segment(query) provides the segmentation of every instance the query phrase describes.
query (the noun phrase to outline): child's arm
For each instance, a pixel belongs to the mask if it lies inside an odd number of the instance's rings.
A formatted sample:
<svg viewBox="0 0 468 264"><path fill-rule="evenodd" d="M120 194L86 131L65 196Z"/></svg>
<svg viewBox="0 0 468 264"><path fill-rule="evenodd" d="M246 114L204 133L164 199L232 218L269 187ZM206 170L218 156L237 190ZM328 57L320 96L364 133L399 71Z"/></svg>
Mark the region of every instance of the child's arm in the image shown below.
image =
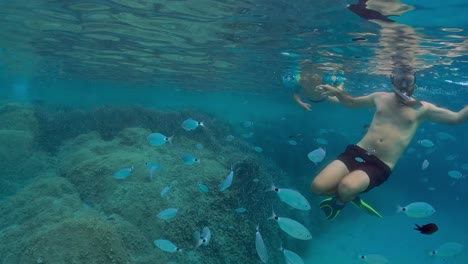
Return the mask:
<svg viewBox="0 0 468 264"><path fill-rule="evenodd" d="M297 104L303 108L304 109L308 111L311 111L311 105L303 102L301 99L299 94L297 93L293 93L293 97Z"/></svg>

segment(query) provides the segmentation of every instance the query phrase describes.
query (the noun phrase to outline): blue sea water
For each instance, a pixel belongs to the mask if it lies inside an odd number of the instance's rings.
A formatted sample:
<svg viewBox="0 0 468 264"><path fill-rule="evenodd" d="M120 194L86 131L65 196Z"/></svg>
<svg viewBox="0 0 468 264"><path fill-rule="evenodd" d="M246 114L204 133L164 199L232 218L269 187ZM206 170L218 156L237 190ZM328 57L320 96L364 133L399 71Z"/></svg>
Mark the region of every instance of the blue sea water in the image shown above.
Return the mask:
<svg viewBox="0 0 468 264"><path fill-rule="evenodd" d="M311 180L348 145L358 142L365 134L375 109L350 109L326 102L313 104L310 113L295 104L290 91L281 81L285 70L298 70L302 61L308 60L324 71L344 71L344 90L352 96L391 91L390 74L400 65L414 67L417 79L416 98L457 112L465 106L468 98L467 52L468 8L464 1L368 1L367 6L397 21L389 24L366 20L346 8L358 1L149 1L0 1L0 141L2 174L0 180L0 260L4 263L232 263L236 262L261 263L255 250L255 226L259 225L272 263L286 263L278 249L280 245L299 254L306 263L366 263L358 256L373 254L384 256L391 263L467 263L468 227L468 179L467 123L451 126L430 122L421 125L387 182L362 196L384 216L380 220L348 205L334 221L327 221L318 207L321 197L312 194L309 187ZM303 212L288 208L271 193L265 192L272 184L300 191L310 202L312 210ZM313 240L302 241L289 237L270 218L272 208L279 215L293 218L305 225L313 235ZM397 207L420 201L430 203L437 212L428 218L412 218L397 212ZM458 242L466 248L454 257L428 256L445 242ZM212 242L194 249L191 234L205 226L212 228ZM152 148L144 141L150 132L160 132L175 138L161 148ZM169 239L184 249L181 253L163 252L152 244L155 239ZM205 121L206 128L199 127L191 134L181 130L182 121L189 118ZM436 223L440 229L430 236L413 231L414 224ZM224 192L217 191L232 163L236 169L232 186ZM155 220L157 212L178 206L177 217L165 222ZM130 166L137 168L126 181L112 181L112 173ZM306 155L321 146L326 149L326 158L315 166ZM182 153L200 155L201 162L192 166L179 165ZM149 182L144 162L159 162L163 166ZM459 179L449 178L450 170L459 170L463 176ZM417 142L424 139L433 141L434 147L426 148ZM208 188L207 193L198 191L197 182L203 182ZM421 168L424 159L431 163L426 170ZM160 192L167 185L170 189L162 198ZM235 213L236 208L247 208L245 213ZM229 134L234 136L232 143L224 140ZM203 144L203 152L195 148L197 143ZM291 138L298 142L295 146L288 143Z"/></svg>

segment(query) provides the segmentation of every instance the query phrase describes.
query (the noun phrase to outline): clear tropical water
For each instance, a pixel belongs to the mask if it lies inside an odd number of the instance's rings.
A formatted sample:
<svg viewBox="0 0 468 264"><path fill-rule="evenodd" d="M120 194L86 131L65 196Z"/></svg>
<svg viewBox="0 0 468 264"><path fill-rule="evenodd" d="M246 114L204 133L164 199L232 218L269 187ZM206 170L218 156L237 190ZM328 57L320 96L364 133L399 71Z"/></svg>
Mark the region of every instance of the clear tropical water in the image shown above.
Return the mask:
<svg viewBox="0 0 468 264"><path fill-rule="evenodd" d="M343 70L346 78L345 91L354 96L392 89L388 76L395 66L395 58L402 50L417 72L417 98L457 112L466 104L468 96L467 53L468 8L465 1L367 1L368 7L389 16L397 22L391 27L365 20L345 7L356 1L209 1L116 0L112 1L0 1L0 214L0 260L4 263L260 263L255 246L255 229L258 224L272 263L285 263L279 245L298 253L306 263L366 263L357 256L378 254L393 263L467 263L467 249L452 257L431 257L428 253L448 241L468 245L467 179L468 169L466 125L449 126L427 122L422 125L386 183L362 196L385 216L379 220L348 205L334 221L327 221L317 205L321 199L310 192L309 185L314 176L349 145L355 143L364 135L373 115L372 109L349 109L328 103L314 104L310 113L296 105L280 79L285 69L296 69L301 61L308 59L323 70ZM312 205L309 211L293 210L268 189L273 185L300 191ZM297 220L311 232L313 239L304 241L290 237L271 219L272 209L280 216ZM396 206L419 201L428 202L436 208L435 215L420 219L396 213ZM210 228L213 237L208 245L195 248L192 235L206 226ZM174 137L171 145L151 146L146 137L155 132ZM163 252L152 243L158 239L168 239L184 250L180 253ZM414 224L437 223L439 231L431 235L423 235L413 230ZM321 146L327 151L324 161L315 165L306 155ZM204 122L205 126L188 132L181 127L183 121L190 118ZM217 189L230 172L231 163L235 174L232 184L224 193ZM178 209L175 218L164 220L156 216L160 211L173 207ZM114 178L114 172L134 166L131 176L121 180ZM202 161L188 166L181 158L187 152ZM424 139L431 139L435 146L426 148L417 142ZM157 162L162 169L151 171L146 162ZM449 178L448 171L461 172L461 179ZM427 169L421 169L424 159L431 163ZM290 145L291 138L299 144Z"/></svg>

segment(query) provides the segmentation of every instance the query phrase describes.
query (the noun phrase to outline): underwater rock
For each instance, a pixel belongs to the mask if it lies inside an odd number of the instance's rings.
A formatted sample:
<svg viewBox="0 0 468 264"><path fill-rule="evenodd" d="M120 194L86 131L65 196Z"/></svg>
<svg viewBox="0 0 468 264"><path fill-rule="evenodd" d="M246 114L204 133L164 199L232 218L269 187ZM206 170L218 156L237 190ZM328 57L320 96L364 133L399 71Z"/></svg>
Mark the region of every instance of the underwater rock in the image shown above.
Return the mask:
<svg viewBox="0 0 468 264"><path fill-rule="evenodd" d="M35 177L39 177L44 175L54 168L54 163L50 156L43 152L37 150L34 136L30 131L22 130L6 130L4 129L0 131L0 168L2 168L2 175L0 181L0 196L8 196L14 194L21 185Z"/></svg>
<svg viewBox="0 0 468 264"><path fill-rule="evenodd" d="M120 144L124 145L129 146L141 145L142 143L146 143L146 135L148 134L147 129L145 129L138 127L133 127L129 128L126 128L119 132L116 137L119 143Z"/></svg>
<svg viewBox="0 0 468 264"><path fill-rule="evenodd" d="M226 146L224 138L232 130L225 123L195 112L160 112L139 108L128 107L115 111L116 107L104 107L96 110L58 109L39 110L42 106L37 106L36 115L39 120L39 134L29 134L22 130L8 129L4 134L7 139L13 134L24 143L30 144L32 153L25 151L18 156L31 176L41 180L33 180L33 184L15 195L4 199L0 205L0 238L4 241L14 241L19 237L24 239L0 247L0 252L12 252L7 258L15 263L61 263L65 259L79 263L167 263L166 253L156 249L152 243L156 239L168 239L185 250L192 246L190 235L203 226L209 226L214 235L208 247L199 252L173 255L169 259L178 263L192 263L195 258L205 263L236 262L253 263L256 254L254 249L244 246L252 241L252 230L257 223L266 219L271 212L271 204L275 198L265 193L265 179L276 177L278 169L265 157L261 160L245 152L251 152L251 146L242 139ZM145 137L153 131L173 132L178 135L176 142L166 148L155 148L148 145ZM204 193L199 190L199 181L212 191L216 189L232 162L236 176L231 187L224 193L215 191ZM183 153L195 151L195 143L203 143L203 152L196 152L204 161L194 166L187 166L179 159ZM188 116L205 121L209 129L198 129L189 133L179 126ZM181 209L177 216L169 221L158 221L153 215L171 206ZM153 181L148 181L148 169L146 164L149 160L156 161L164 168ZM133 175L122 182L111 177L114 171L134 165ZM276 228L272 225L262 229L262 235L267 241L280 239ZM160 197L160 190L177 181L166 199ZM45 163L40 172L30 171L36 168L34 163L28 163L30 159ZM247 211L241 214L234 211L241 203ZM280 252L276 252L271 255L272 260L281 258ZM64 238L57 237L60 233L65 234ZM267 165L271 167L269 171L264 170ZM27 253L21 250L28 247ZM53 246L59 250L52 251Z"/></svg>
<svg viewBox="0 0 468 264"><path fill-rule="evenodd" d="M28 131L33 134L37 133L38 126L38 122L35 116L34 109L32 106L24 104L8 103L0 106L0 129Z"/></svg>
<svg viewBox="0 0 468 264"><path fill-rule="evenodd" d="M236 164L236 168L235 171L237 178L242 180L243 181L250 181L252 180L259 175L260 167L258 161L252 158L245 158Z"/></svg>
<svg viewBox="0 0 468 264"><path fill-rule="evenodd" d="M51 161L46 153L39 150L36 141L36 136L38 124L34 114L33 108L27 105L17 104L7 104L0 106L0 165L2 172L0 191L0 195L11 195L16 191L16 187L22 184L27 180L42 174L45 169L51 165Z"/></svg>
<svg viewBox="0 0 468 264"><path fill-rule="evenodd" d="M30 157L31 153L35 152L34 141L34 136L29 131L17 130L10 130L2 129L0 132L0 164L5 164L1 168L10 167L14 167L22 164Z"/></svg>
<svg viewBox="0 0 468 264"><path fill-rule="evenodd" d="M12 263L24 264L37 263L102 263L156 263L160 261L168 261L164 255L152 250L151 245L138 229L117 215L107 217L98 212L94 206L85 204L81 201L77 191L71 183L62 177L50 177L37 180L16 194L0 204L0 239L10 243L0 243L0 256Z"/></svg>

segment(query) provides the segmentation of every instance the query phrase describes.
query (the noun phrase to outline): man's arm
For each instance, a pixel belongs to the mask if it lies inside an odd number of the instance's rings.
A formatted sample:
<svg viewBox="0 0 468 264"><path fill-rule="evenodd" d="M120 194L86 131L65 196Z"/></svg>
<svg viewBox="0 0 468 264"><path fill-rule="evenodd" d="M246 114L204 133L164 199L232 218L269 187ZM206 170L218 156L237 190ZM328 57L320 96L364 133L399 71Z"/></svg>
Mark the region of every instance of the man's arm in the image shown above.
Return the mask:
<svg viewBox="0 0 468 264"><path fill-rule="evenodd" d="M458 112L454 112L443 108L438 107L430 103L424 102L426 109L423 115L424 118L431 121L436 122L442 123L450 125L456 125L464 123L468 118L468 105Z"/></svg>
<svg viewBox="0 0 468 264"><path fill-rule="evenodd" d="M323 90L324 91L323 95L335 96L339 101L341 103L347 107L350 108L363 108L374 107L375 105L375 101L376 95L379 93L374 93L364 96L356 97L352 97L344 92L344 91L338 88L334 87L330 85L319 85L318 88Z"/></svg>
<svg viewBox="0 0 468 264"><path fill-rule="evenodd" d="M336 96L328 96L327 99L328 102L333 103L341 103Z"/></svg>

